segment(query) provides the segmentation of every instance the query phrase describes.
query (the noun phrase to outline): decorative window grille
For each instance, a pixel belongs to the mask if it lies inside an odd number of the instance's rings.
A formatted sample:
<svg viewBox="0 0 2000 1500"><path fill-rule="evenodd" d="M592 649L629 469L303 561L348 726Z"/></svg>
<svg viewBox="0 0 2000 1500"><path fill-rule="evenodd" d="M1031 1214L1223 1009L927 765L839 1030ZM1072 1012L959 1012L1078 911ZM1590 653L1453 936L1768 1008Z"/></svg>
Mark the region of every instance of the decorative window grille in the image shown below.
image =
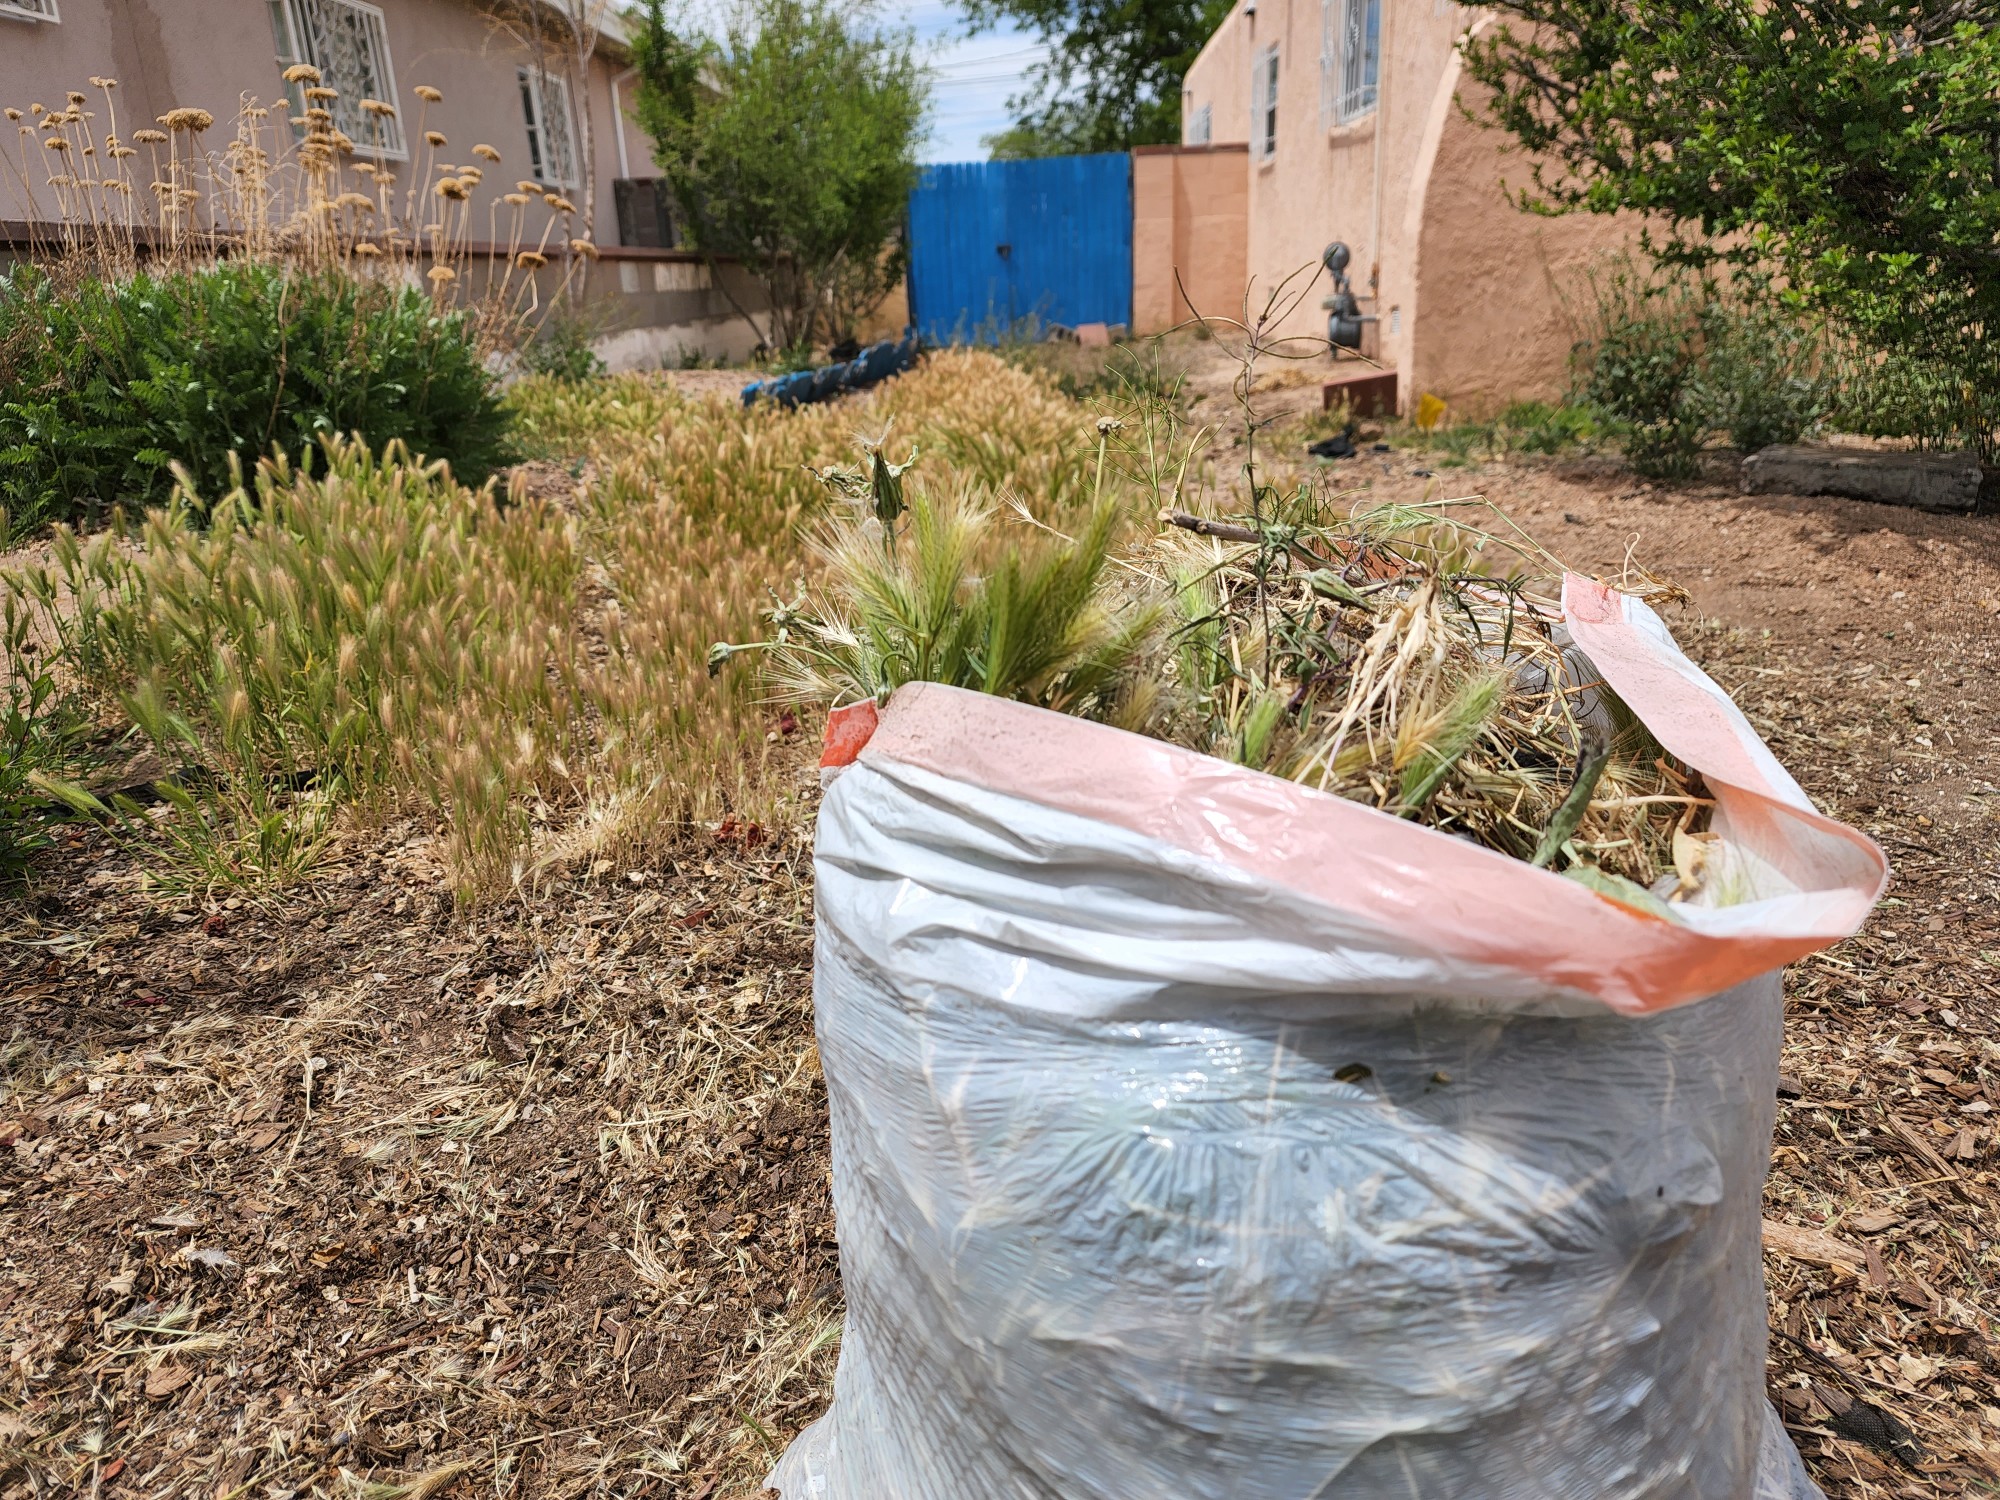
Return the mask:
<svg viewBox="0 0 2000 1500"><path fill-rule="evenodd" d="M393 74L383 11L364 0L272 0L272 17L282 59L287 63L306 62L319 69L323 85L339 92L330 105L336 128L353 141L359 152L401 158L408 154L400 116L378 116L362 110L362 100L376 100L400 107ZM303 105L302 93L294 90L294 105Z"/></svg>
<svg viewBox="0 0 2000 1500"><path fill-rule="evenodd" d="M1340 38L1339 89L1335 112L1336 122L1348 122L1374 109L1377 102L1381 0L1340 0L1343 10Z"/></svg>
<svg viewBox="0 0 2000 1500"><path fill-rule="evenodd" d="M1204 104L1190 116L1186 145L1203 145L1210 144L1212 139L1212 105Z"/></svg>
<svg viewBox="0 0 2000 1500"><path fill-rule="evenodd" d="M571 187L576 183L572 120L567 79L535 67L521 67L518 73L529 152L531 178L552 186Z"/></svg>
<svg viewBox="0 0 2000 1500"><path fill-rule="evenodd" d="M44 21L53 22L60 21L56 0L0 0L0 17L20 18L38 22Z"/></svg>
<svg viewBox="0 0 2000 1500"><path fill-rule="evenodd" d="M1276 147L1279 69L1279 48L1274 44L1257 53L1253 62L1251 138L1253 153L1258 160L1269 160L1274 156Z"/></svg>

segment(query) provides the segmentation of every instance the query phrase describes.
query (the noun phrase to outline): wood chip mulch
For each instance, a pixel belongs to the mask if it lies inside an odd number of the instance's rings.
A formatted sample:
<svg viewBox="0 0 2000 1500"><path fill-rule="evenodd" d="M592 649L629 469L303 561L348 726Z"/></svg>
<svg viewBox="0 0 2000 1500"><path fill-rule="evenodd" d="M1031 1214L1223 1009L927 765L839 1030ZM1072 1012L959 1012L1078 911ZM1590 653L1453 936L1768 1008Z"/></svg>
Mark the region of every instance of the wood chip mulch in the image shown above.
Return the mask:
<svg viewBox="0 0 2000 1500"><path fill-rule="evenodd" d="M754 1494L776 1451L824 1405L840 1316L822 1090L810 1035L810 850L796 833L708 829L645 868L606 867L502 908L455 915L432 839L414 824L351 838L339 862L282 902L163 907L140 891L131 861L90 832L67 837L28 892L0 904L0 1497L651 1496L711 1500ZM1581 565L1616 568L1626 546L1695 589L1697 612L1672 622L1821 804L1882 840L1898 872L1887 902L1863 935L1791 970L1785 1078L1766 1213L1773 1397L1830 1500L1986 1495L2000 1480L2000 671L2000 520L1921 517L1842 502L1655 490L1603 466L1516 462L1437 479L1399 456L1364 477L1385 492L1485 491Z"/></svg>

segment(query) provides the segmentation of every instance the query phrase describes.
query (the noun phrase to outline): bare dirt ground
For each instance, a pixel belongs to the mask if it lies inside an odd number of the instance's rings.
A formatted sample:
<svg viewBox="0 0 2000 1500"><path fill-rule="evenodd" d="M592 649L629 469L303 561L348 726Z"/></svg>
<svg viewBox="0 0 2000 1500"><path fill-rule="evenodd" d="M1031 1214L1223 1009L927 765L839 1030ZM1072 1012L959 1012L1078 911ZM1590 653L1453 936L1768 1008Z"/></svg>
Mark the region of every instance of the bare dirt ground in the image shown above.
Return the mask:
<svg viewBox="0 0 2000 1500"><path fill-rule="evenodd" d="M325 877L280 903L163 908L140 894L129 858L92 831L71 834L31 891L0 908L0 990L6 997L0 1128L0 1496L135 1496L747 1496L777 1451L825 1402L840 1316L823 1097L810 1037L810 850L798 834L723 825L649 869L610 868L471 918L453 913L433 847L413 826L357 834ZM1942 518L1845 502L1644 487L1608 460L1516 461L1424 474L1426 455L1399 451L1338 465L1342 485L1398 495L1487 493L1580 568L1615 572L1628 550L1691 588L1695 606L1672 623L1822 805L1882 840L1898 870L1888 901L1864 935L1795 968L1768 1219L1817 1232L1770 1253L1773 1395L1832 1500L1993 1494L2000 1437L2000 1139L2000 520ZM1908 1425L1916 1445L1865 1433L1856 1398Z"/></svg>

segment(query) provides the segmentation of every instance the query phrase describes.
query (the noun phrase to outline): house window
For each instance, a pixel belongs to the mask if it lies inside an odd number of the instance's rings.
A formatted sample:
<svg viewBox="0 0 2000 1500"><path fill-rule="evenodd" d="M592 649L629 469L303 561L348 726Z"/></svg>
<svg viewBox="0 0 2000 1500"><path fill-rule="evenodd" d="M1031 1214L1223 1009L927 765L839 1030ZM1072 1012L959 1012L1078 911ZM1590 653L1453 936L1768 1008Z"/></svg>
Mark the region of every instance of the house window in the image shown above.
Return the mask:
<svg viewBox="0 0 2000 1500"><path fill-rule="evenodd" d="M363 152L401 158L407 154L400 117L375 115L361 109L364 99L398 104L383 11L364 0L271 0L270 10L280 58L285 64L304 62L318 68L323 85L337 91L338 97L329 104L335 126ZM303 96L295 89L294 107L303 107Z"/></svg>
<svg viewBox="0 0 2000 1500"><path fill-rule="evenodd" d="M1212 106L1204 103L1200 108L1194 111L1189 119L1186 142L1189 145L1209 145L1212 138Z"/></svg>
<svg viewBox="0 0 2000 1500"><path fill-rule="evenodd" d="M1377 101L1381 0L1339 0L1343 10L1339 42L1339 88L1335 112L1336 122L1348 122L1374 109Z"/></svg>
<svg viewBox="0 0 2000 1500"><path fill-rule="evenodd" d="M522 67L518 73L529 150L530 176L537 181L553 186L572 187L576 181L569 95L567 80L538 68Z"/></svg>
<svg viewBox="0 0 2000 1500"><path fill-rule="evenodd" d="M55 0L0 0L0 16L39 22L43 21L54 22L60 20Z"/></svg>
<svg viewBox="0 0 2000 1500"><path fill-rule="evenodd" d="M1274 156L1276 144L1279 67L1279 50L1275 44L1256 54L1253 65L1251 138L1254 153L1259 160L1269 160Z"/></svg>

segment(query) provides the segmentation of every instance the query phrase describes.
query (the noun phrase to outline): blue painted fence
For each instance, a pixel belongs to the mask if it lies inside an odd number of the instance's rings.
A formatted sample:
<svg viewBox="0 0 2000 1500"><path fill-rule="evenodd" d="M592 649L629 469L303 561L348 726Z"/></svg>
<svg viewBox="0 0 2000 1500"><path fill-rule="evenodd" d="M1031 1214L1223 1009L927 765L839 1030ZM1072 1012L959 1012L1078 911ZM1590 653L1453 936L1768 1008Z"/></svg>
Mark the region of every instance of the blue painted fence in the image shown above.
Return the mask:
<svg viewBox="0 0 2000 1500"><path fill-rule="evenodd" d="M910 254L908 285L912 321L925 341L988 340L1032 317L1043 324L1130 323L1132 306L1132 174L1129 154L1110 153L1021 161L951 164L925 168L909 204Z"/></svg>

